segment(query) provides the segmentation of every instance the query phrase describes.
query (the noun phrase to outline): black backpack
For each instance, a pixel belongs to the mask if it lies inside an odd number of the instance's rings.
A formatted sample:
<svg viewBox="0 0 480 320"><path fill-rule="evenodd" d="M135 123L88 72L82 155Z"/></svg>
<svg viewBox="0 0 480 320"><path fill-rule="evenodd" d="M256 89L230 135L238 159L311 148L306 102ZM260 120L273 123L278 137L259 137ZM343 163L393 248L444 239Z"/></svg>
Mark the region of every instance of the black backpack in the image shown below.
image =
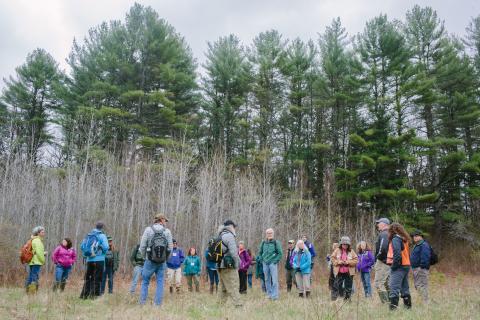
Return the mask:
<svg viewBox="0 0 480 320"><path fill-rule="evenodd" d="M207 260L219 264L221 263L226 253L228 253L228 247L224 252L223 248L222 233L220 233L218 237L210 239L208 245L208 247Z"/></svg>
<svg viewBox="0 0 480 320"><path fill-rule="evenodd" d="M439 258L437 254L434 250L432 246L429 244L430 249L431 253L430 260L430 266L437 264L439 260Z"/></svg>
<svg viewBox="0 0 480 320"><path fill-rule="evenodd" d="M163 263L167 260L168 256L168 241L164 233L165 228L160 231L156 231L153 227L151 227L154 232L154 234L147 249L148 253L148 259L153 262L158 263Z"/></svg>

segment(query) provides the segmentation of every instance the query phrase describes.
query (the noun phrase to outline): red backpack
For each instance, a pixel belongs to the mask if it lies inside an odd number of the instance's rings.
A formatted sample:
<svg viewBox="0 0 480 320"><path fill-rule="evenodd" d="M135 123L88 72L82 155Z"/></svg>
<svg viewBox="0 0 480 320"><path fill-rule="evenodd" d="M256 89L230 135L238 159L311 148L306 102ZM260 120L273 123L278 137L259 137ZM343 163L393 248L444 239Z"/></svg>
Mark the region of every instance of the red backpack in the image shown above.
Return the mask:
<svg viewBox="0 0 480 320"><path fill-rule="evenodd" d="M20 260L22 264L30 263L31 259L32 260L34 253L33 255L32 243L32 239L29 239L22 247L20 251Z"/></svg>

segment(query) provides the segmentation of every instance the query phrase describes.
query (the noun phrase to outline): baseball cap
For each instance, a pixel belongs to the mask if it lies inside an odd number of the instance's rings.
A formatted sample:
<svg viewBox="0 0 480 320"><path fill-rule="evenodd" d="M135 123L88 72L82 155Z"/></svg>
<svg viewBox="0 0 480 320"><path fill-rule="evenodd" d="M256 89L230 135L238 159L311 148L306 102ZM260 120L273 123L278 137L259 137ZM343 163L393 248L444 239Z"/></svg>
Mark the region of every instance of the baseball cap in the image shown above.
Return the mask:
<svg viewBox="0 0 480 320"><path fill-rule="evenodd" d="M392 224L391 223L389 219L387 218L381 218L377 220L376 219L376 224L380 223L384 223L388 225Z"/></svg>

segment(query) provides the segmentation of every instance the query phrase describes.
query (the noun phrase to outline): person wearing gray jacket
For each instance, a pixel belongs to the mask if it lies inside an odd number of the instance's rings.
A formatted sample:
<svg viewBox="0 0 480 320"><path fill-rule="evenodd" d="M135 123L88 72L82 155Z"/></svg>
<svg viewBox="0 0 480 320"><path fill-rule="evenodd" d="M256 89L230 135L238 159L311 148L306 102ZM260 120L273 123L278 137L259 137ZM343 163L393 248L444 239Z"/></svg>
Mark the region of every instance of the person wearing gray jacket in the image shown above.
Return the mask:
<svg viewBox="0 0 480 320"><path fill-rule="evenodd" d="M140 304L145 305L148 294L148 289L151 277L155 272L157 284L154 302L155 305L160 306L163 300L164 284L164 276L166 268L166 261L159 263L151 260L147 252L151 247L151 242L155 235L156 234L163 234L163 235L167 242L167 247L166 258L168 258L168 254L172 251L173 245L173 241L171 232L166 226L167 219L165 215L161 214L157 214L154 219L154 224L146 228L141 238L139 250L142 256L145 257L145 261L142 272L142 283L140 295Z"/></svg>
<svg viewBox="0 0 480 320"><path fill-rule="evenodd" d="M237 307L241 307L242 305L239 292L238 271L240 263L240 259L238 255L238 249L235 232L236 224L231 220L227 220L224 224L219 227L218 233L222 240L222 249L225 254L218 268L221 289L220 300L222 304L226 303L229 294L233 300L233 304Z"/></svg>

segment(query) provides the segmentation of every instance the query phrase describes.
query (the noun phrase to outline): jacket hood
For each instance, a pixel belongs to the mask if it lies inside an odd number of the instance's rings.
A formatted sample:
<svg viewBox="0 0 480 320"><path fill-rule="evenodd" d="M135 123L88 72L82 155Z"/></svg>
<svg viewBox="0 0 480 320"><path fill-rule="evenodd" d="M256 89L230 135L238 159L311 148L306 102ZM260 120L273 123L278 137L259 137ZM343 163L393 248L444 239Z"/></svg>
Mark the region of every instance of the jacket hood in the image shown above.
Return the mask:
<svg viewBox="0 0 480 320"><path fill-rule="evenodd" d="M232 226L231 225L227 226L224 226L223 224L219 226L218 230L218 234L222 233L223 231L227 231L231 232L235 237L236 235L236 234Z"/></svg>

